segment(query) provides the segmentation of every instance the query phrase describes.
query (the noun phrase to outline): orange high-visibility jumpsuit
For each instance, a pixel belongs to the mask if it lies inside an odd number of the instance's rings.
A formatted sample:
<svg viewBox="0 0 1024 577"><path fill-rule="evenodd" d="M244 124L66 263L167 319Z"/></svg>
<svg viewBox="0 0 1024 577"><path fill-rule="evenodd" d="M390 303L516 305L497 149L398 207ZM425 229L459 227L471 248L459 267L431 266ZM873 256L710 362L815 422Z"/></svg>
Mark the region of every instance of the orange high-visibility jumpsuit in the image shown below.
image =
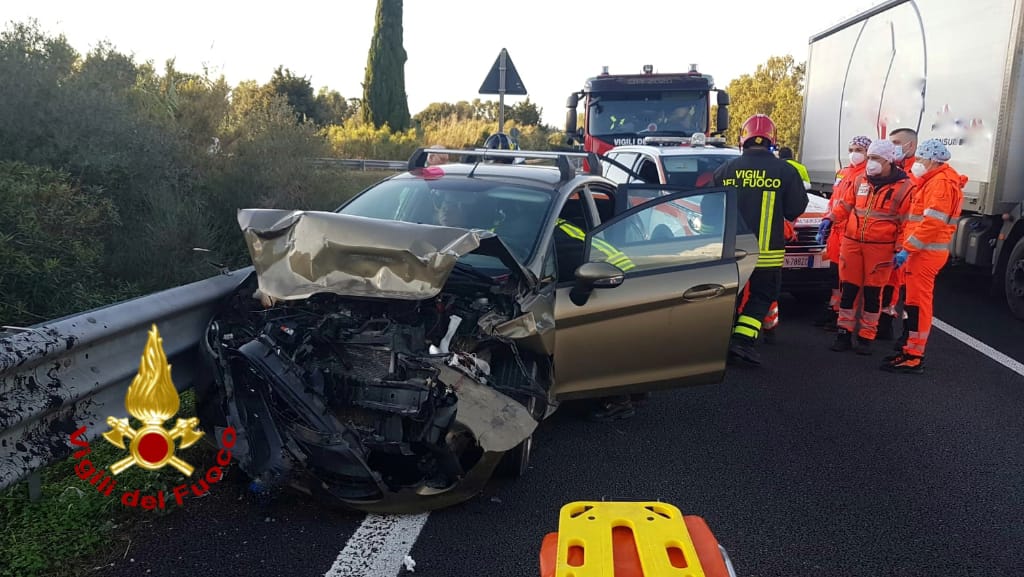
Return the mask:
<svg viewBox="0 0 1024 577"><path fill-rule="evenodd" d="M933 297L935 278L949 258L948 246L956 229L956 219L960 217L963 194L962 190L968 179L965 175L961 175L948 164L944 164L918 179L919 187L915 194L902 245L909 255L904 266L905 272L907 321L909 329L909 338L903 349L904 356L923 357L932 323Z"/></svg>
<svg viewBox="0 0 1024 577"><path fill-rule="evenodd" d="M874 341L880 314L882 289L889 279L894 255L901 248L898 244L910 207L914 185L906 175L896 181L877 186L872 185L866 174L857 177L851 186L844 190L844 196L837 200L832 212L836 221L845 222L840 259L842 290L838 327L849 333L855 332L858 319L855 307L863 288L863 304L858 335L861 341Z"/></svg>
<svg viewBox="0 0 1024 577"><path fill-rule="evenodd" d="M883 290L883 313L895 318L897 315L897 307L900 300L900 295L901 289L904 285L904 268L897 268L893 267L889 280ZM917 157L912 156L904 159L902 168L906 174L910 175L911 181L917 184L916 178L912 176L911 169Z"/></svg>
<svg viewBox="0 0 1024 577"><path fill-rule="evenodd" d="M826 256L836 269L836 283L832 290L829 306L838 313L840 304L842 276L839 270L841 241L843 236L842 231L847 223L833 221L832 226L833 233L830 233L826 244ZM865 173L867 163L866 160L857 165L850 165L839 171L828 206L829 214L835 214L832 210L836 201L844 195L858 177Z"/></svg>

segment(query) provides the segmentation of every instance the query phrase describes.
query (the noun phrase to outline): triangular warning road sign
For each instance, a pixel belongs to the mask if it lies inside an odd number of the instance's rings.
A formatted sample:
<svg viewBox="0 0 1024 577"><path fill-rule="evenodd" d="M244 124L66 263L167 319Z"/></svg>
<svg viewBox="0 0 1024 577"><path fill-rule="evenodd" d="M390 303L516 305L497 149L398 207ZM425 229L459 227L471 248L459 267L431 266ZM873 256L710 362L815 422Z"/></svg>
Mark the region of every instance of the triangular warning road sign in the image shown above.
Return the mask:
<svg viewBox="0 0 1024 577"><path fill-rule="evenodd" d="M480 88L479 94L492 94L527 95L526 89L506 49L503 48ZM501 70L503 58L504 59L505 73L504 86L501 85Z"/></svg>

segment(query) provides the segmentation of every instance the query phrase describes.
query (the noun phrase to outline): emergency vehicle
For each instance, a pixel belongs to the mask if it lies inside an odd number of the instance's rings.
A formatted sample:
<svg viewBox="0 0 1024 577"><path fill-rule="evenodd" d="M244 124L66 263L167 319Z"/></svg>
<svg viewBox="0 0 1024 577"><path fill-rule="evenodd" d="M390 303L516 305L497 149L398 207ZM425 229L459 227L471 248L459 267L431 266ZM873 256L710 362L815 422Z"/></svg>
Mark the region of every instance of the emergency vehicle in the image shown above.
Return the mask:
<svg viewBox="0 0 1024 577"><path fill-rule="evenodd" d="M698 71L696 64L691 64L688 73L654 73L652 65L644 65L642 74L611 75L605 65L601 74L586 80L583 90L570 95L567 102L566 129L570 144L581 141L584 151L602 154L616 146L642 144L644 138L651 136L664 136L689 137L698 132L709 137L725 133L729 124L729 96L724 90L715 89L713 77ZM717 91L717 131L711 134L711 91ZM577 127L577 106L582 98L584 106L583 127Z"/></svg>
<svg viewBox="0 0 1024 577"><path fill-rule="evenodd" d="M602 159L603 175L614 182L680 185L694 188L712 185L714 170L742 153L738 148L726 146L724 138L707 138L701 132L688 138L663 136L645 138L640 145L618 146L605 153ZM825 246L816 241L818 226L828 210L828 201L820 195L808 192L808 208L792 225L797 237L787 242L783 268L783 289L802 299L820 299L831 290L833 280L829 273L830 262L824 252ZM700 207L679 201L680 209L692 212L691 226L699 226Z"/></svg>

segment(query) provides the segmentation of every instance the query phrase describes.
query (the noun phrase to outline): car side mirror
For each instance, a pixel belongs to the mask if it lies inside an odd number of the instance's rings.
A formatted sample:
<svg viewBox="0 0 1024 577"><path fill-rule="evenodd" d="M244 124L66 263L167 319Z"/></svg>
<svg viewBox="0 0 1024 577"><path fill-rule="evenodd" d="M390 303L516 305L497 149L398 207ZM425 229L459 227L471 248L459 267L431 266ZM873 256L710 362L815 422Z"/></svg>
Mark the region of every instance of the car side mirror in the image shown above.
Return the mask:
<svg viewBox="0 0 1024 577"><path fill-rule="evenodd" d="M576 283L570 294L572 302L578 306L584 305L593 289L614 288L620 286L624 281L624 272L617 267L607 262L589 262L583 264L575 270Z"/></svg>

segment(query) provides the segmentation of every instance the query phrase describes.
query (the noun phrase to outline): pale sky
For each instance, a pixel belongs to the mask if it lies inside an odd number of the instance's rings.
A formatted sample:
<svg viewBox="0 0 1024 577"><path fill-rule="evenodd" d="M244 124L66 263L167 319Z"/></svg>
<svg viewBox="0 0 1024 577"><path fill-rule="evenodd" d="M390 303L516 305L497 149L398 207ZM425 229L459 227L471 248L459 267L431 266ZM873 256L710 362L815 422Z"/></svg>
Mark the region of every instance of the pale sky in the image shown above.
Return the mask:
<svg viewBox="0 0 1024 577"><path fill-rule="evenodd" d="M554 0L520 0L502 3L465 0L405 0L404 5L404 46L408 54L405 77L410 113L415 114L432 102L498 98L478 94L479 87L503 47L507 49L533 101L543 107L543 121L560 128L564 123L566 97L607 65L612 73L639 73L647 63L660 72L685 72L693 62L723 89L734 77L751 72L771 55L792 54L797 61L806 61L809 37L881 1L823 2L819 0L683 2L678 0L636 0L624 2L558 2ZM9 22L36 18L47 33L63 33L81 54L106 39L119 51L135 55L137 62L153 60L161 71L165 60L174 57L179 71L201 72L204 64L233 85L250 78L264 84L279 63L310 80L316 90L325 85L347 97L360 97L377 0L278 2L228 2L184 0L163 4L105 0L90 2L63 0L6 0L0 4L0 17L6 29ZM513 104L526 97L506 96L506 104ZM622 11L617 13L596 8L602 5Z"/></svg>

